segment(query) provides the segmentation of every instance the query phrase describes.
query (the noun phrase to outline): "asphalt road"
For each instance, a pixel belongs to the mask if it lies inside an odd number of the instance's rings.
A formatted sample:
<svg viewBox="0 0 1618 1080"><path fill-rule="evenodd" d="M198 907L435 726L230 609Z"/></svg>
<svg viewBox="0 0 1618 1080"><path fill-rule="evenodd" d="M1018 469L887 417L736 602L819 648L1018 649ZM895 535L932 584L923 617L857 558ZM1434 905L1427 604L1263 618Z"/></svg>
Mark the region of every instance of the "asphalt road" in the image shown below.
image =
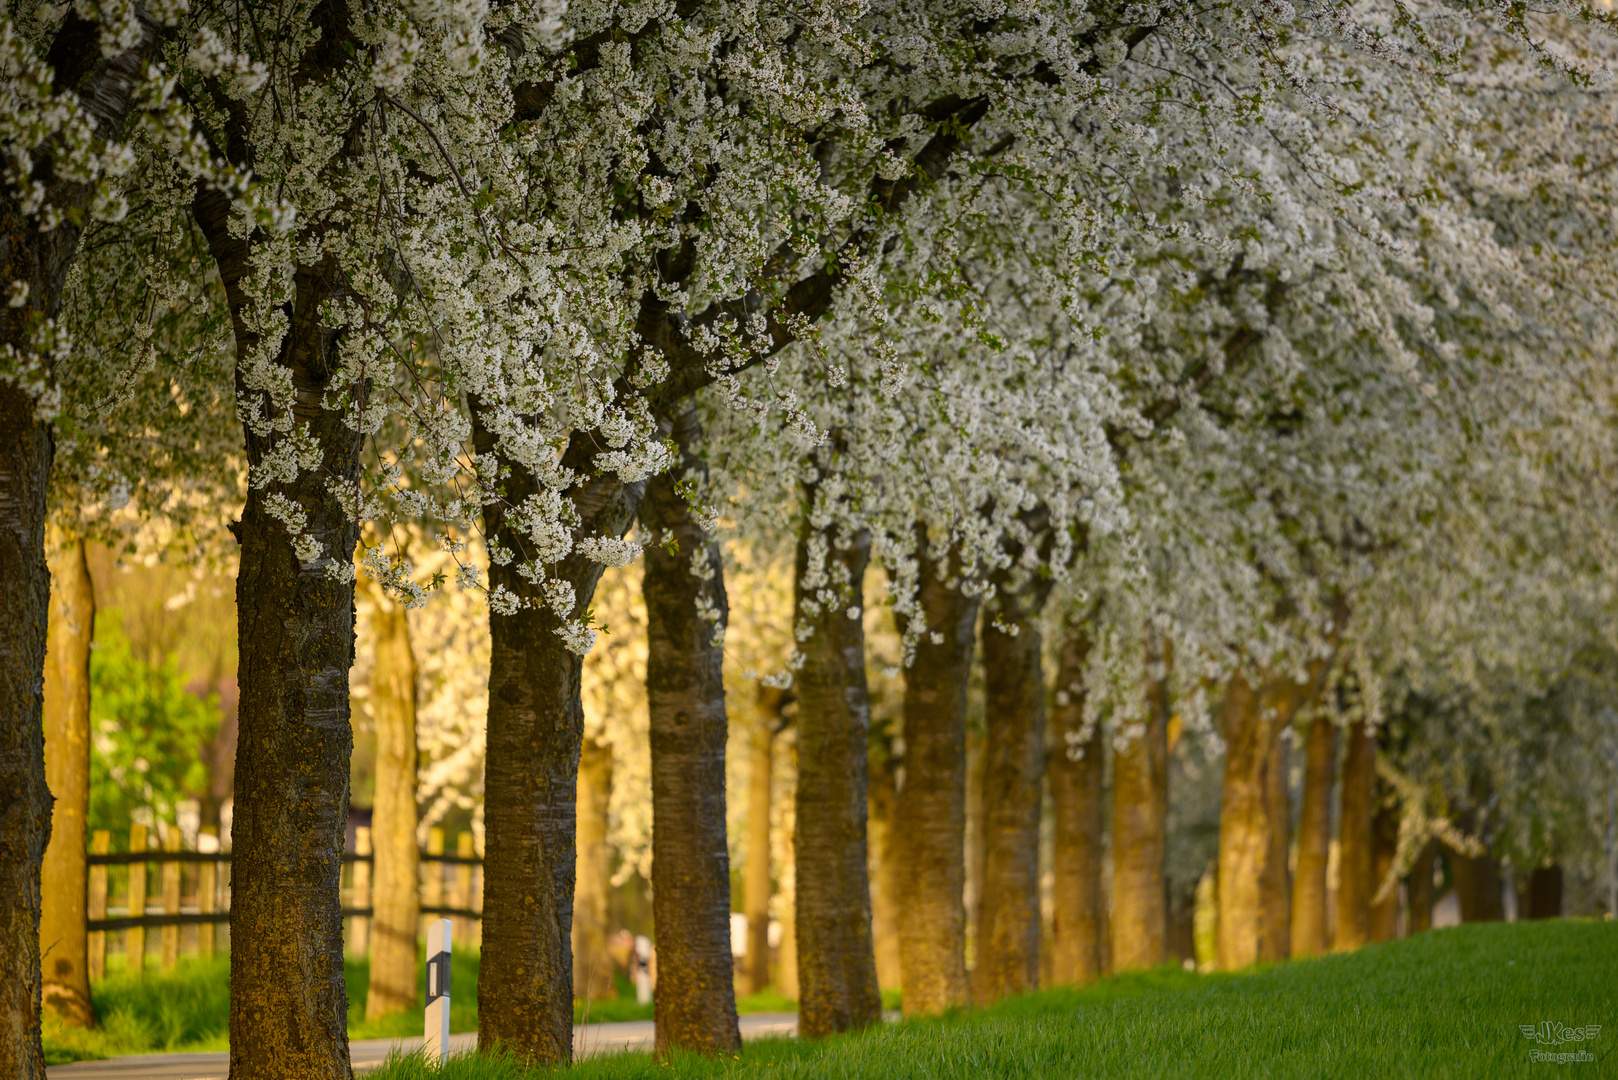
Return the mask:
<svg viewBox="0 0 1618 1080"><path fill-rule="evenodd" d="M227 1080L228 1053L206 1053L138 1055L49 1067L47 1073L49 1080ZM650 1020L574 1026L574 1048L576 1056L632 1050L651 1051L655 1027ZM360 1040L350 1044L351 1057L356 1073L380 1066L394 1047L409 1052L420 1045L419 1040ZM767 1036L788 1036L796 1034L797 1019L794 1013L766 1013L740 1016L741 1029L744 1040ZM475 1032L451 1036L453 1050L471 1050L476 1042Z"/></svg>

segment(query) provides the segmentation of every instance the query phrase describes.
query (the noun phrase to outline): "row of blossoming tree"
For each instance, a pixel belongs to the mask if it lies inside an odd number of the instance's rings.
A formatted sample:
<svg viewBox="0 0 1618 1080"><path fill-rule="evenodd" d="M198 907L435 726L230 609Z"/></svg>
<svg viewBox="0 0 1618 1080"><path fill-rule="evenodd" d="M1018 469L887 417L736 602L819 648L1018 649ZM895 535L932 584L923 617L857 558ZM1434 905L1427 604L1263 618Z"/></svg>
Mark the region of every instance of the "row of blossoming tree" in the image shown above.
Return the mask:
<svg viewBox="0 0 1618 1080"><path fill-rule="evenodd" d="M798 703L795 871L802 1033L816 1037L877 1019L865 842L867 725L863 608L891 602L903 633L905 775L894 828L908 892L901 953L906 1011L932 1013L968 1000L962 906L967 671L980 648L986 673L986 858L974 992L995 998L1038 981L1038 809L1048 767L1062 904L1096 908L1101 741L1113 740L1113 966L1146 966L1163 958L1164 760L1173 722L1225 742L1220 957L1233 967L1255 958L1264 865L1275 863L1274 746L1300 709L1345 725L1359 793L1391 715L1441 788L1459 752L1517 754L1539 698L1610 632L1612 229L1612 37L1603 13L1516 5L1043 2L727 4L695 1L78 2L9 7L0 31L4 192L0 205L0 544L6 619L0 630L0 898L3 1074L40 1077L40 863L52 820L41 747L49 517L89 531L118 505L204 527L247 484L239 515L240 729L235 776L231 1012L233 1077L348 1077L339 885L348 793L356 573L408 607L443 585L480 593L490 608L480 1040L544 1062L571 1057L573 883L582 660L597 635L591 599L604 568L644 558L660 1048L736 1049L725 830L722 533L795 549L795 650L759 677L793 688ZM449 569L423 584L397 538L430 534ZM1060 979L1095 971L1095 934L1061 943ZM1461 826L1434 802L1400 851ZM1345 782L1344 815L1375 813Z"/></svg>

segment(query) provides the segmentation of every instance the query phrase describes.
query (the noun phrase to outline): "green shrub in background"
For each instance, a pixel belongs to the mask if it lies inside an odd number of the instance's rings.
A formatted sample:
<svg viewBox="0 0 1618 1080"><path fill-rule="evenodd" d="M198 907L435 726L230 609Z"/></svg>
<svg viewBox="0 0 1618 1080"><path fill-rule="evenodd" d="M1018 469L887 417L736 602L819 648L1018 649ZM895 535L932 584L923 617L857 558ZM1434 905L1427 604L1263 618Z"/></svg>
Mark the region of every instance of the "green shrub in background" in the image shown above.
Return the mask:
<svg viewBox="0 0 1618 1080"><path fill-rule="evenodd" d="M98 611L90 666L92 734L90 828L111 830L115 837L126 837L136 812L150 809L158 820L173 821L177 803L205 792L209 780L200 752L212 742L220 720L217 700L205 700L186 691L173 655L156 667L135 655L121 625L120 611Z"/></svg>

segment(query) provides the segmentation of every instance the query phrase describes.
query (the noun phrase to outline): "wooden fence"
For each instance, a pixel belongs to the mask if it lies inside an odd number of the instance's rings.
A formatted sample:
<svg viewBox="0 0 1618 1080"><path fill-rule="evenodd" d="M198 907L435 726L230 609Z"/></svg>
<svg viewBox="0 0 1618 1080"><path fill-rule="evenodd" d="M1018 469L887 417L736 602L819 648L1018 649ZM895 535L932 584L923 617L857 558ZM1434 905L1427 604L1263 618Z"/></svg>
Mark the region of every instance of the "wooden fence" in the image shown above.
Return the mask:
<svg viewBox="0 0 1618 1080"><path fill-rule="evenodd" d="M104 978L110 942L126 958L158 952L161 970L172 970L182 954L210 955L218 948L228 947L231 851L221 849L217 836L204 829L192 851L184 848L179 828L167 827L161 846L146 825L132 825L126 852L111 852L111 834L96 830L88 857L87 922L90 978ZM428 917L452 918L458 945L475 947L480 943L482 866L470 831L456 835L453 854L446 854L444 829L429 829L427 849L421 852L420 905L424 924ZM354 850L344 852L342 895L346 951L354 955L368 955L370 936L372 856L370 829L357 828ZM158 931L155 951L146 931Z"/></svg>

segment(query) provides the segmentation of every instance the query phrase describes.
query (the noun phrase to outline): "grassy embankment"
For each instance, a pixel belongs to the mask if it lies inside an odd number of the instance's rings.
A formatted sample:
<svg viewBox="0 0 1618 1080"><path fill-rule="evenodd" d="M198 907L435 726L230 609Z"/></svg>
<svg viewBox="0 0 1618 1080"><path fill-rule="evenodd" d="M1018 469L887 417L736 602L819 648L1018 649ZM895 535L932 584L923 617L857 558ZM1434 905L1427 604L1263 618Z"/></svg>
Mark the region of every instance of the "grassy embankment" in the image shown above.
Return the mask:
<svg viewBox="0 0 1618 1080"><path fill-rule="evenodd" d="M1230 975L1197 975L1172 969L1103 981L1088 988L1051 990L940 1020L896 1024L815 1044L761 1039L734 1060L675 1058L661 1064L642 1053L590 1059L565 1072L567 1080L639 1080L672 1075L689 1078L887 1080L1020 1080L1089 1077L1441 1077L1466 1078L1531 1075L1560 1066L1530 1060L1533 1049L1589 1054L1593 1060L1566 1064L1571 1075L1618 1076L1618 925L1586 921L1463 926L1347 954ZM400 1060L371 1075L372 1080L536 1080L563 1070L528 1071L513 1063L467 1055L438 1069ZM1545 1048L1526 1039L1519 1026L1546 1021L1573 1027L1602 1025L1595 1039Z"/></svg>
<svg viewBox="0 0 1618 1080"><path fill-rule="evenodd" d="M642 1053L590 1059L566 1072L568 1080L637 1080L654 1077L903 1080L907 1078L1063 1078L1084 1076L1287 1077L1491 1077L1536 1073L1548 1066L1530 1060L1531 1049L1590 1054L1594 1060L1569 1064L1582 1075L1618 1075L1618 925L1581 921L1464 926L1343 955L1230 975L1198 975L1173 969L1110 979L1083 989L1052 990L936 1021L908 1022L810 1045L787 1039L752 1042L738 1060L675 1059L661 1065ZM222 957L137 981L115 976L96 989L102 1032L47 1034L53 1060L157 1050L223 1049L227 1014L227 964ZM402 1060L370 1075L376 1080L537 1080L553 1072L470 1055L453 1059L441 1070ZM371 1027L363 1023L364 966L348 966L353 1038L417 1034L420 1020L413 1014ZM1524 1038L1518 1025L1603 1026L1594 1040L1544 1048ZM624 1001L592 1004L590 1020L643 1018L646 1008ZM457 956L452 986L476 987L476 957ZM475 1002L465 993L455 997L454 1028L475 1027ZM756 1012L791 1005L778 997L747 1001Z"/></svg>

